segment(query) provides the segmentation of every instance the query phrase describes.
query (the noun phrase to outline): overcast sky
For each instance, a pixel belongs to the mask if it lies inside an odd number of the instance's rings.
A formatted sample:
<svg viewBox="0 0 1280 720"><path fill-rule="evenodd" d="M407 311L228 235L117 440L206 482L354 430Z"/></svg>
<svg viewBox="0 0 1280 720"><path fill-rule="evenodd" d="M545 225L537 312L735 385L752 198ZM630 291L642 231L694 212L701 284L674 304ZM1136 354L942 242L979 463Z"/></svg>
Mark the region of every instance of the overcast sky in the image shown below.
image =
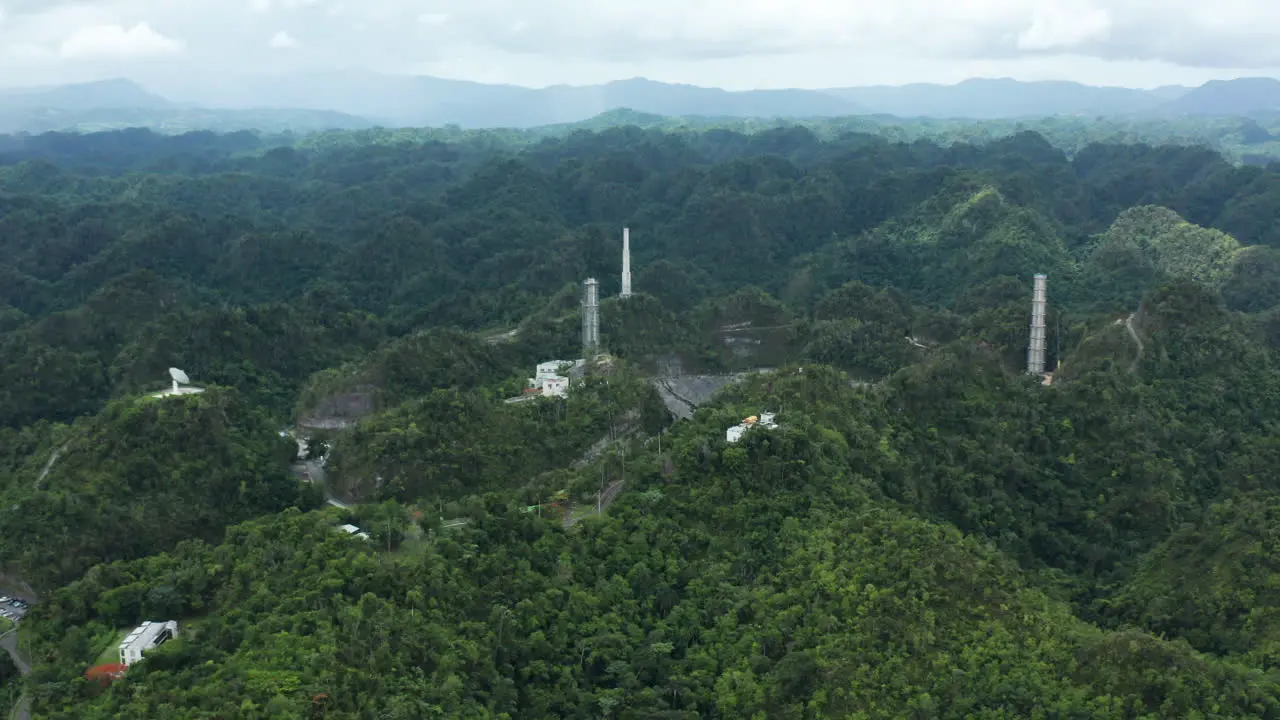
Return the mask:
<svg viewBox="0 0 1280 720"><path fill-rule="evenodd" d="M970 76L1052 79L1141 87L1250 75L1280 75L1280 3L1275 0L767 0L81 0L0 0L0 85L30 85L125 76L145 81L199 71L238 74L346 67L538 86L558 83L585 84L638 76L734 89L757 87L822 87L926 81L955 82Z"/></svg>

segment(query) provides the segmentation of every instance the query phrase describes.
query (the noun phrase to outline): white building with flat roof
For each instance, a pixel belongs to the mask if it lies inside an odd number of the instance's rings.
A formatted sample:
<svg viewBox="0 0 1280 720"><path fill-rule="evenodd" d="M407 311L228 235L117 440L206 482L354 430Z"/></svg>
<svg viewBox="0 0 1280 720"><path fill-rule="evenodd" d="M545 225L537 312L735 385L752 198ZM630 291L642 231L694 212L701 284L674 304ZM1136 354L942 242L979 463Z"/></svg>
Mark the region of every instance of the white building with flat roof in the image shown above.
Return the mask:
<svg viewBox="0 0 1280 720"><path fill-rule="evenodd" d="M353 535L365 540L369 540L370 536L365 532L361 531L359 527L349 524L346 524L336 527L337 530L344 532L349 535Z"/></svg>
<svg viewBox="0 0 1280 720"><path fill-rule="evenodd" d="M129 666L143 659L144 653L178 636L178 625L176 621L169 621L161 622L147 621L136 628L120 644L118 650L120 664Z"/></svg>
<svg viewBox="0 0 1280 720"><path fill-rule="evenodd" d="M569 378L558 376L549 376L541 379L541 386L543 397L557 397L566 395L569 387Z"/></svg>
<svg viewBox="0 0 1280 720"><path fill-rule="evenodd" d="M737 443L743 436L748 431L756 427L763 427L769 429L773 429L779 427L775 421L776 413L766 412L768 413L762 413L758 416L751 416L745 419L739 424L731 427L726 430L726 441L729 443Z"/></svg>
<svg viewBox="0 0 1280 720"><path fill-rule="evenodd" d="M573 361L550 360L540 363L536 366L535 377L529 378L526 392L534 391L542 397L560 397L566 395L573 377L581 378L585 369L585 359L580 359Z"/></svg>
<svg viewBox="0 0 1280 720"><path fill-rule="evenodd" d="M539 363L536 367L536 376L540 377L544 376L557 375L575 365L574 361L552 360Z"/></svg>

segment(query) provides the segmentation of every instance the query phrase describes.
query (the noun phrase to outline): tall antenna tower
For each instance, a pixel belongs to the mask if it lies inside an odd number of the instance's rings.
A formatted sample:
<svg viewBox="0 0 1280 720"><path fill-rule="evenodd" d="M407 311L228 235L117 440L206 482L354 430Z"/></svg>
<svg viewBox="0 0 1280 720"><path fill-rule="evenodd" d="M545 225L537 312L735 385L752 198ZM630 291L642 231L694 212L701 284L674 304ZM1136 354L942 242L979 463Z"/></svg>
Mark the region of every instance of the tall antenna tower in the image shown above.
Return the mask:
<svg viewBox="0 0 1280 720"><path fill-rule="evenodd" d="M585 282L585 287L582 314L583 321L582 338L585 359L591 359L595 357L599 348L599 320L598 281L593 278L588 278Z"/></svg>
<svg viewBox="0 0 1280 720"><path fill-rule="evenodd" d="M1035 375L1043 375L1045 367L1046 345L1045 319L1046 315L1046 296L1047 274L1035 274L1034 279L1032 314L1030 328L1030 341L1028 350L1027 373Z"/></svg>
<svg viewBox="0 0 1280 720"><path fill-rule="evenodd" d="M622 271L621 280L621 298L628 298L632 295L631 286L631 270L629 244L629 228L624 228L623 237Z"/></svg>

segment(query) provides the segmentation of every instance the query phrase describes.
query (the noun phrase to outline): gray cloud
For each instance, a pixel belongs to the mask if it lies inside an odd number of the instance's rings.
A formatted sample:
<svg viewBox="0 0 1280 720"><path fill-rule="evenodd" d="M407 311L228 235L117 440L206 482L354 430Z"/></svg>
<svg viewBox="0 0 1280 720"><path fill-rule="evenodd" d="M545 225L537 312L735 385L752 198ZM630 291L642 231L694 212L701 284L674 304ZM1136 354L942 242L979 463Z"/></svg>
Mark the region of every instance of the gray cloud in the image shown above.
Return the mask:
<svg viewBox="0 0 1280 720"><path fill-rule="evenodd" d="M1265 68L1280 66L1280 3L1269 0L997 0L593 0L232 0L0 0L0 77L68 77L89 72L152 73L202 69L242 72L350 66L396 71L430 64L445 65L455 77L493 73L495 64L509 64L515 77L527 66L561 67L568 79L592 64L667 67L773 56L841 58L850 68L875 63L927 61L1011 61L1046 56L1076 55L1117 61L1156 60L1192 67Z"/></svg>

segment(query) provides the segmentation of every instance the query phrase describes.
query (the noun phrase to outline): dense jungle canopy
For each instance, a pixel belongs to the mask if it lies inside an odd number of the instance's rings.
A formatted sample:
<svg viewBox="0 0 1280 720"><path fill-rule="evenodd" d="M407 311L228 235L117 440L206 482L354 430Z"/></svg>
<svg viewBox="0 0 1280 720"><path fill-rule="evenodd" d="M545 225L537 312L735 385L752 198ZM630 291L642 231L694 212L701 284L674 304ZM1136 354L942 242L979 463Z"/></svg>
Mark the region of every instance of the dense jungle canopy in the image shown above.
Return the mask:
<svg viewBox="0 0 1280 720"><path fill-rule="evenodd" d="M17 633L35 668L23 679L0 658L0 698L27 692L37 718L1280 718L1280 167L1235 164L1207 147L1091 142L1070 148L1029 130L970 144L801 127L668 129L657 124L553 133L365 131L268 142L255 133L164 135L129 130L0 145L0 580L23 579L42 595ZM515 403L538 361L581 358L581 286L598 277L605 362L589 363L566 397ZM84 678L139 621L178 619L182 632L112 684ZM1048 382L1025 372L1032 275L1048 274ZM724 390L676 420L662 383L675 376L720 377ZM630 228L635 296L618 299L622 227ZM161 398L170 367L181 367L205 393ZM779 422L727 443L725 429L762 410ZM294 427L313 447L306 455L280 431ZM334 530L345 522L366 530L366 540Z"/></svg>

